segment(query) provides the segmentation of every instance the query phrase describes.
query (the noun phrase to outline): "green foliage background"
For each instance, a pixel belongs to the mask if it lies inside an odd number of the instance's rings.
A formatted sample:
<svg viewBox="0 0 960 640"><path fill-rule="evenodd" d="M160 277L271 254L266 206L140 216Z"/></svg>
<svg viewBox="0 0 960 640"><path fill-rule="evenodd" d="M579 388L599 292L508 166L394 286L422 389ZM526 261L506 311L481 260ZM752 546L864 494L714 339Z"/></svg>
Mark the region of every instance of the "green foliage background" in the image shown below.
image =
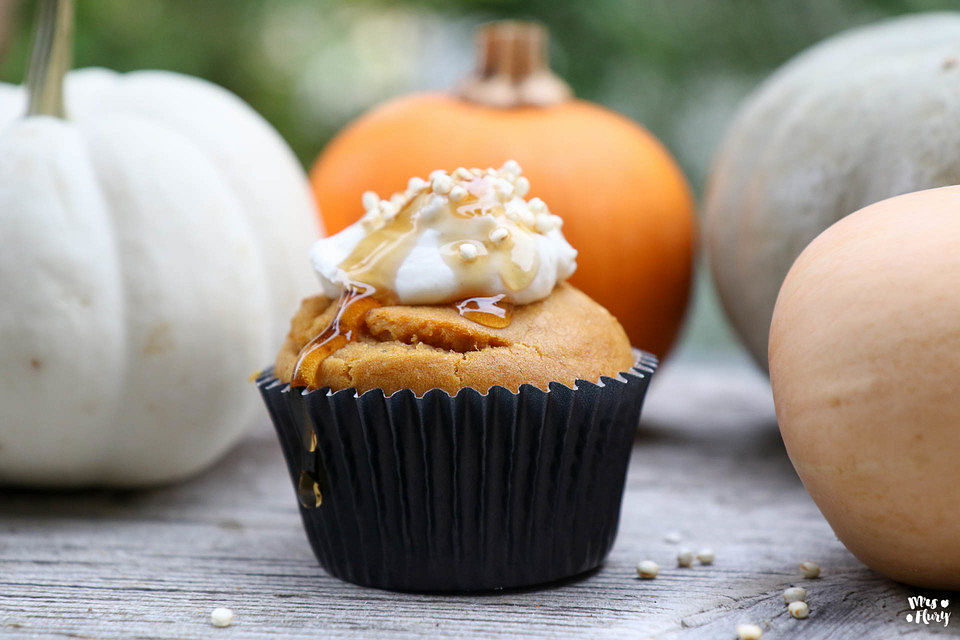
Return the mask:
<svg viewBox="0 0 960 640"><path fill-rule="evenodd" d="M321 37L342 40L341 34L369 22L368 37L377 38L380 24L370 19L376 13L430 16L423 26L463 30L491 19L503 17L529 18L545 22L552 34L553 66L570 82L580 97L604 103L642 122L672 148L685 148L682 118L692 112L688 101L702 98L703 84L711 78L718 84L727 83L734 100L714 96L734 103L766 74L805 47L837 31L901 13L957 8L957 3L944 0L848 0L844 1L738 0L431 0L394 2L358 0L78 0L74 66L104 66L123 71L144 68L163 68L199 76L227 87L245 99L277 127L306 164L345 121L343 112L313 118L314 126L308 130L296 122L300 114L290 101L310 53L324 47ZM313 38L307 34L301 56L292 56L290 68L279 68L266 55L263 31L281 14L315 20L324 26ZM33 2L21 2L13 13L8 47L0 65L0 78L9 82L21 82L29 50L34 10ZM696 159L680 156L698 188L702 187L702 168ZM402 45L415 50L420 44L413 39ZM423 88L412 83L397 92Z"/></svg>

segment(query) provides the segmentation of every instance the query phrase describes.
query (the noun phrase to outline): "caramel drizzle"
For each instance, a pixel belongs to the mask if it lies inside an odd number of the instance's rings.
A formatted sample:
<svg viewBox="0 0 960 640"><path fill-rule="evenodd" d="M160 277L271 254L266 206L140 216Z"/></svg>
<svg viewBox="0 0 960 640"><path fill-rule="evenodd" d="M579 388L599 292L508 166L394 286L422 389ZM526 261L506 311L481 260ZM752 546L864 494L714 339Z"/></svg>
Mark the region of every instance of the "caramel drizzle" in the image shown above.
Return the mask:
<svg viewBox="0 0 960 640"><path fill-rule="evenodd" d="M382 305L375 297L376 290L368 286L351 286L339 298L335 315L331 322L314 338L303 347L299 354L291 384L295 386L315 386L322 362L330 355L358 338L366 316L369 311Z"/></svg>
<svg viewBox="0 0 960 640"><path fill-rule="evenodd" d="M514 305L505 300L505 294L500 294L493 296L483 296L467 298L452 305L462 317L487 327L501 329L507 327L511 323Z"/></svg>
<svg viewBox="0 0 960 640"><path fill-rule="evenodd" d="M331 354L359 338L368 311L393 301L389 299L399 267L416 244L418 237L418 220L414 215L433 195L429 190L407 199L399 213L381 227L369 232L338 267L348 276L349 285L339 299L333 320L299 352L291 385L316 387L323 361ZM448 240L441 247L441 254L468 289L472 281L482 281L492 257L489 252L470 263L462 263L450 248L464 241L462 231L453 221L475 218L502 206L493 196L483 181L477 177L465 185L473 200L451 208L452 215L436 224L442 240ZM539 265L538 255L534 252L521 250L512 239L491 251L496 254L497 266L505 285L512 290L519 290L529 285L535 276ZM504 328L510 324L513 306L502 295L468 298L453 305L462 317L492 328Z"/></svg>

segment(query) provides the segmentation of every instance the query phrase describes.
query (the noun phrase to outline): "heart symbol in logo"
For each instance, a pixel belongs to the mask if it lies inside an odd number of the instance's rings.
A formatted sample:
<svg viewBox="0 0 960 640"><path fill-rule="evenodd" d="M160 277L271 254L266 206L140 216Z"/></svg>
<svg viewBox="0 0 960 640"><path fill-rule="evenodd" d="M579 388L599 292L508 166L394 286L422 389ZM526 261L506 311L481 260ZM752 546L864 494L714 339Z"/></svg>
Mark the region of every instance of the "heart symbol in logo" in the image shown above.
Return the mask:
<svg viewBox="0 0 960 640"><path fill-rule="evenodd" d="M944 608L948 607L950 603L950 601L946 599L942 600L941 601L941 607Z"/></svg>

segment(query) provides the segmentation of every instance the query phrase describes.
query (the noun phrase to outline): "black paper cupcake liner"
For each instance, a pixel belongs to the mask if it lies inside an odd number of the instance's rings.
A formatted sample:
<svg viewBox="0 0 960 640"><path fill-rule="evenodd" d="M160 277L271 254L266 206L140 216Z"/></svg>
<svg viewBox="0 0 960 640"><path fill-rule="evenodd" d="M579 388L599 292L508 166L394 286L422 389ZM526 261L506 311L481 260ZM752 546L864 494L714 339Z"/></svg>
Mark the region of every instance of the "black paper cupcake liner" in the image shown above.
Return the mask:
<svg viewBox="0 0 960 640"><path fill-rule="evenodd" d="M579 574L599 566L610 550L616 534L627 467L645 392L658 361L653 355L638 351L635 366L615 378L603 377L597 382L578 380L574 388L551 382L548 392L523 384L517 393L495 386L485 394L466 387L453 396L436 388L419 397L407 389L385 396L381 390L366 391L292 388L267 372L256 380L277 431L298 498L307 535L320 564L334 576L360 585L408 591L476 591L536 585Z"/></svg>

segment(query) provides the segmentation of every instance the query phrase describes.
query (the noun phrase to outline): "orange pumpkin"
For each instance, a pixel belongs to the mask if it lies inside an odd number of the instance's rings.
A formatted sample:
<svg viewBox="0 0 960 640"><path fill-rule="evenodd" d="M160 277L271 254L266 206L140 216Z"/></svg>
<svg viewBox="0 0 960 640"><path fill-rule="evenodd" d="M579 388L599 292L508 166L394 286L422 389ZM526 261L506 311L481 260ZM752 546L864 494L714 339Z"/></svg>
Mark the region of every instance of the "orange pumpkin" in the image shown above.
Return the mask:
<svg viewBox="0 0 960 640"><path fill-rule="evenodd" d="M387 195L403 189L411 176L425 176L436 168L500 166L507 158L517 159L531 183L531 196L540 196L564 221L564 234L579 253L577 271L570 281L606 307L621 321L634 344L663 356L677 335L689 297L695 235L692 195L683 174L670 154L653 135L627 118L595 104L571 98L568 86L548 69L545 60L545 31L537 24L498 21L480 29L480 63L478 72L464 83L456 94L432 93L401 97L372 110L352 123L328 144L312 169L311 177L326 229L336 233L362 215L361 194L368 189Z"/></svg>

